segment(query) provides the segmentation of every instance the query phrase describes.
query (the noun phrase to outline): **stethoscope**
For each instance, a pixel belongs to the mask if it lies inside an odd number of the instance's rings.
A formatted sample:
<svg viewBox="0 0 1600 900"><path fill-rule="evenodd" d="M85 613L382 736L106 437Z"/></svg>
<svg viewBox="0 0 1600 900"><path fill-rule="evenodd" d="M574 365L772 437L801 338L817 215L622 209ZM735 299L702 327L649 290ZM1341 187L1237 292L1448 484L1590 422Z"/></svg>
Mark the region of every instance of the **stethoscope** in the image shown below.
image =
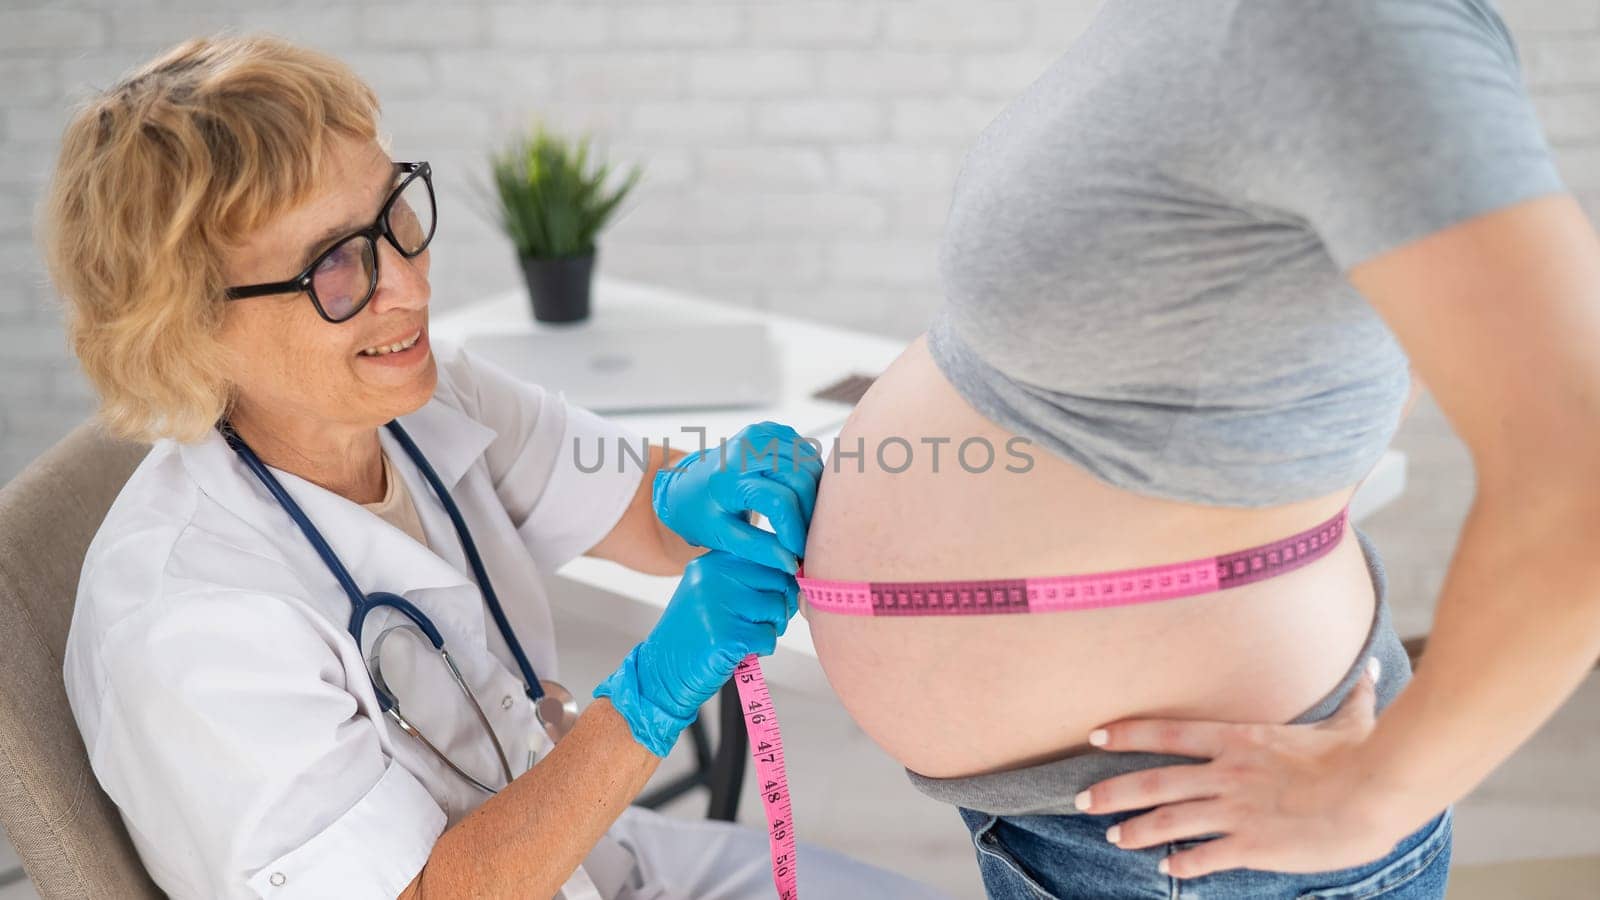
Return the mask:
<svg viewBox="0 0 1600 900"><path fill-rule="evenodd" d="M398 701L383 678L380 661L380 649L392 634L401 633L428 644L437 652L492 743L507 785L513 778L509 761L487 718L457 666L444 647L444 638L426 614L402 596L387 592L364 594L315 526L260 459L224 419L217 429L248 468L258 477L308 539L350 599L352 609L348 630L360 648L363 622L371 611L386 606L402 614L410 622L390 626L377 636L366 662L380 709L406 733L414 737L453 772L480 789L494 795L498 791L460 768L405 718ZM505 615L461 512L426 458L396 420L385 425L413 461L441 501L454 526L486 604L521 673L526 693L533 703L537 719L553 743L571 730L579 712L573 694L557 682L539 679Z"/></svg>

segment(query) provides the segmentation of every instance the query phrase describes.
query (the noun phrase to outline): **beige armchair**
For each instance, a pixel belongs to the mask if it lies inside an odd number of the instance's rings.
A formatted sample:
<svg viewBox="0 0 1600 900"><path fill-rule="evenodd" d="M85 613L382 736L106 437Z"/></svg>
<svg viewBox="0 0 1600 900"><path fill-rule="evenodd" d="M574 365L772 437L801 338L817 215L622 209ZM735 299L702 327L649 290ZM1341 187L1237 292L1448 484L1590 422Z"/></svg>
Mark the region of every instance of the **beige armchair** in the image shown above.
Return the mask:
<svg viewBox="0 0 1600 900"><path fill-rule="evenodd" d="M91 423L74 430L0 490L0 702L0 821L42 898L157 898L162 896L141 865L115 807L97 784L66 699L62 678L63 655L82 560L111 503L148 448L109 438Z"/></svg>

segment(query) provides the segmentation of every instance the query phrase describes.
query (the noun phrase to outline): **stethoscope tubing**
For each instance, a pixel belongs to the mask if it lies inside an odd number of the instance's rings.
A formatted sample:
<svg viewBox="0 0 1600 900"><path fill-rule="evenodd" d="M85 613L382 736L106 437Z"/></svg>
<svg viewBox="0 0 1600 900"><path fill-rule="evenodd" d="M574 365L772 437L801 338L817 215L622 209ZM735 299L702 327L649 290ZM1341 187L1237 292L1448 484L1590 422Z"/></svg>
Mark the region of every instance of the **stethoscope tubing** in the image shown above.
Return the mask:
<svg viewBox="0 0 1600 900"><path fill-rule="evenodd" d="M348 597L353 609L347 629L360 651L364 621L371 610L384 606L391 607L413 623L446 664L452 680L467 700L475 716L490 739L508 785L513 778L509 762L489 720L444 645L443 636L428 616L406 598L389 592L363 593L346 567L302 509L244 440L225 422L218 428L225 440L280 505L311 544ZM526 694L535 705L546 693L504 613L463 516L427 459L396 420L386 425L435 492L450 517L489 611L523 675ZM368 665L380 710L461 778L491 795L499 791L459 767L404 716L397 700L381 677L381 666ZM390 626L373 643L374 664L380 646L390 633L404 626Z"/></svg>
<svg viewBox="0 0 1600 900"><path fill-rule="evenodd" d="M440 499L456 530L487 606L523 676L528 697L536 703L545 693L536 674L504 612L468 527L457 505L423 454L397 421L390 421L386 426L417 466Z"/></svg>
<svg viewBox="0 0 1600 900"><path fill-rule="evenodd" d="M348 630L360 647L363 620L370 610L380 606L393 607L417 624L437 650L443 650L443 636L426 614L405 598L387 592L363 593L345 566L301 508L255 453L231 428L224 425L222 433L227 442L285 510L309 541L344 590L353 608ZM441 501L455 528L486 604L522 675L527 696L536 702L545 694L538 678L505 614L462 514L424 455L397 421L390 421L386 426L419 469Z"/></svg>

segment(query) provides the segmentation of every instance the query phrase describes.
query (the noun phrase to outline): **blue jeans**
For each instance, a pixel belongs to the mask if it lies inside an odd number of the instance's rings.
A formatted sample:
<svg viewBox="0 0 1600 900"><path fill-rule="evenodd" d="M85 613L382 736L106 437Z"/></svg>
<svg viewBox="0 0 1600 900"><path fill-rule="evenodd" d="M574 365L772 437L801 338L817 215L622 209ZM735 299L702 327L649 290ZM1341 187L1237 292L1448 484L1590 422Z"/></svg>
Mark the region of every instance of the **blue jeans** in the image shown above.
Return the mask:
<svg viewBox="0 0 1600 900"><path fill-rule="evenodd" d="M1362 865L1317 873L1283 873L1237 868L1195 878L1175 879L1157 872L1159 859L1212 838L1185 840L1142 849L1122 849L1106 841L1105 832L1109 826L1149 811L1135 810L1099 815L996 816L963 808L958 809L972 836L987 894L996 900L1234 900L1241 898L1297 900L1437 900L1444 897L1451 854L1453 807L1449 807L1402 841L1385 857Z"/></svg>

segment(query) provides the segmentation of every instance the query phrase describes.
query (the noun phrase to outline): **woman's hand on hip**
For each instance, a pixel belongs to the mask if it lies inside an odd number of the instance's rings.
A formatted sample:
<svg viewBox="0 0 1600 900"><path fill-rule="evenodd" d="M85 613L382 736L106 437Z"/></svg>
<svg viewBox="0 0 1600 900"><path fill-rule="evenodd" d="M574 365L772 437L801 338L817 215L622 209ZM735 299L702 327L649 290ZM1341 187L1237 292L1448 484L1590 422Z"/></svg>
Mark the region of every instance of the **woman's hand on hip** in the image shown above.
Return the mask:
<svg viewBox="0 0 1600 900"><path fill-rule="evenodd" d="M1105 741L1096 745L1110 751L1139 751L1200 757L1208 762L1153 768L1105 779L1078 796L1077 808L1094 815L1155 807L1108 830L1107 839L1126 849L1146 848L1216 834L1222 835L1165 857L1165 871L1176 878L1192 878L1231 868L1300 873L1344 868L1372 861L1391 851L1404 832L1393 834L1381 814L1381 798L1365 797L1356 787L1358 776L1345 762L1345 753L1365 740L1375 725L1376 658L1334 716L1310 725L1251 724L1165 719L1130 719L1104 725Z"/></svg>
<svg viewBox="0 0 1600 900"><path fill-rule="evenodd" d="M717 693L743 658L751 654L768 656L798 609L799 595L796 579L786 572L740 559L722 551L712 551L689 561L679 585L661 618L645 640L633 648L620 667L594 690L594 697L607 696L629 724L635 738L659 757L667 756L681 731L694 720L701 705Z"/></svg>
<svg viewBox="0 0 1600 900"><path fill-rule="evenodd" d="M803 557L807 529L814 507L823 465L818 451L789 426L767 421L742 428L725 446L707 447L660 469L652 484L652 504L659 519L690 544L719 550L790 573L797 571L797 560ZM775 535L751 524L746 515L753 511L762 514L772 523Z"/></svg>

